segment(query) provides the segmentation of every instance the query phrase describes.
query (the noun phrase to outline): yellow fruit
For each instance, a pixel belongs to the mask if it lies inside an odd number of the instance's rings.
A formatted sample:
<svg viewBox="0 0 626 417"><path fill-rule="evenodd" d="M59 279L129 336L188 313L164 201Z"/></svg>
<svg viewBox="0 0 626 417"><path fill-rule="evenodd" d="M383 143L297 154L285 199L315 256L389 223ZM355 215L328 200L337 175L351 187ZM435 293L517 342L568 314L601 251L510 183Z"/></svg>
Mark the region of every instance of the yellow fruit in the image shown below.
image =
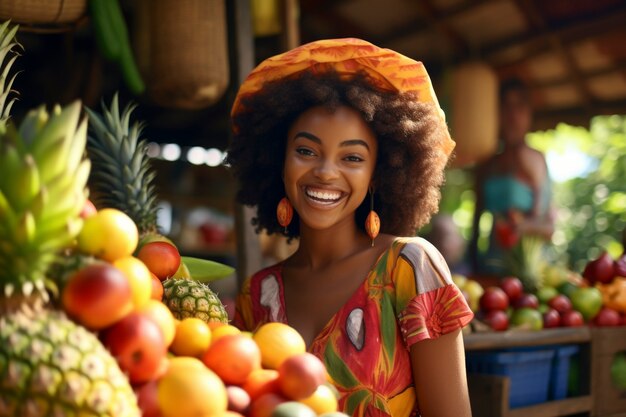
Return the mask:
<svg viewBox="0 0 626 417"><path fill-rule="evenodd" d="M223 325L213 328L211 332L211 343L213 343L222 337L229 335L241 334L241 331L236 327L232 325L227 324L223 324Z"/></svg>
<svg viewBox="0 0 626 417"><path fill-rule="evenodd" d="M159 381L157 394L159 407L163 417L195 417L199 416L206 417L219 416L226 412L227 406L227 394L224 384L215 373L210 370L198 359L187 357L178 357L170 359L168 370Z"/></svg>
<svg viewBox="0 0 626 417"><path fill-rule="evenodd" d="M150 272L142 261L132 256L127 256L118 259L113 262L113 265L122 271L127 278L131 287L132 299L135 309L141 309L151 299L152 289L152 277Z"/></svg>
<svg viewBox="0 0 626 417"><path fill-rule="evenodd" d="M77 247L81 252L92 255L110 262L132 254L136 249L138 241L138 230L135 224L130 217L121 211L111 208L107 208L99 211L95 214L85 219L82 229L77 238Z"/></svg>
<svg viewBox="0 0 626 417"><path fill-rule="evenodd" d="M338 401L334 392L326 385L320 385L314 393L309 397L298 401L310 407L318 415L325 413L333 412L337 411Z"/></svg>
<svg viewBox="0 0 626 417"><path fill-rule="evenodd" d="M147 303L140 311L143 314L147 316L157 324L163 333L165 345L170 346L174 339L176 331L176 322L170 310L162 303L156 300L151 299Z"/></svg>
<svg viewBox="0 0 626 417"><path fill-rule="evenodd" d="M293 355L306 352L306 346L302 336L293 328L283 323L274 322L267 323L258 328L253 335L253 339L257 344L261 351L262 361L263 367L271 369L277 369L284 360Z"/></svg>
<svg viewBox="0 0 626 417"><path fill-rule="evenodd" d="M184 356L201 357L209 347L211 343L211 331L207 324L203 320L196 318L186 318L177 323L174 339L170 346L170 350L177 355Z"/></svg>

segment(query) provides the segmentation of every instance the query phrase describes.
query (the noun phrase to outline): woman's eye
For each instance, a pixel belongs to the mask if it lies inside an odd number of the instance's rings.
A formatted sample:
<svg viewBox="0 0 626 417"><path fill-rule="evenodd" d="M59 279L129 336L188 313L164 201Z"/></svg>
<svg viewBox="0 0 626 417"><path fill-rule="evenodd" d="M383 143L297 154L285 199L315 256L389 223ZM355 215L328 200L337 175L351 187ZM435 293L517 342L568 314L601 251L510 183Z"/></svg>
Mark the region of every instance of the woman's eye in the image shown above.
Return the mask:
<svg viewBox="0 0 626 417"><path fill-rule="evenodd" d="M363 162L364 160L364 159L358 156L354 155L350 155L344 158L344 159L349 162Z"/></svg>
<svg viewBox="0 0 626 417"><path fill-rule="evenodd" d="M298 154L306 156L313 156L315 155L313 151L307 148L297 148L296 151Z"/></svg>

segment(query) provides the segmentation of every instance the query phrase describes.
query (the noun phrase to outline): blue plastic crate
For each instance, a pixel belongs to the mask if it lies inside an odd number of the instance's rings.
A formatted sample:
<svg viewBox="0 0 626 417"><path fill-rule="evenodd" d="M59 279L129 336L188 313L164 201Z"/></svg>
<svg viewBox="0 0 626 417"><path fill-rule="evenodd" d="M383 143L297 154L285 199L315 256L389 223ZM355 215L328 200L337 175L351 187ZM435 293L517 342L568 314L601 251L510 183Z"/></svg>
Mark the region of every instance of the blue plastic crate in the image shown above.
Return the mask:
<svg viewBox="0 0 626 417"><path fill-rule="evenodd" d="M550 381L549 400L557 400L565 398L567 396L570 367L571 361L573 356L578 353L579 349L578 345L553 345L555 352L551 370Z"/></svg>
<svg viewBox="0 0 626 417"><path fill-rule="evenodd" d="M542 349L533 348L529 349L518 349L514 351L468 351L466 357L467 373L473 373L506 376L510 378L509 401L509 408L515 408L544 402L548 400L550 378L555 349Z"/></svg>

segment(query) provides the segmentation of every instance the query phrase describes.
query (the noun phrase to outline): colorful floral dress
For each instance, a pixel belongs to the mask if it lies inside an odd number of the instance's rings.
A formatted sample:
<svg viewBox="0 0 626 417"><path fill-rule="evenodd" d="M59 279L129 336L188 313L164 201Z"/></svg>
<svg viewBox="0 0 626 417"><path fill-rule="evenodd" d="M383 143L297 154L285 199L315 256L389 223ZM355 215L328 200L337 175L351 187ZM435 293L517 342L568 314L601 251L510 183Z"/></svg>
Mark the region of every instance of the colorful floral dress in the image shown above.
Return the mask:
<svg viewBox="0 0 626 417"><path fill-rule="evenodd" d="M308 349L323 360L333 383L340 393L339 409L352 416L382 416L406 417L417 414L417 404L413 381L409 349L413 344L426 339L433 339L463 327L472 319L473 315L461 293L451 280L449 270L442 256L430 243L420 238L397 238L388 250L382 253L360 287L326 325ZM277 321L287 323L282 277L282 263L260 271L245 281L237 301L235 325L250 331L267 322Z"/></svg>

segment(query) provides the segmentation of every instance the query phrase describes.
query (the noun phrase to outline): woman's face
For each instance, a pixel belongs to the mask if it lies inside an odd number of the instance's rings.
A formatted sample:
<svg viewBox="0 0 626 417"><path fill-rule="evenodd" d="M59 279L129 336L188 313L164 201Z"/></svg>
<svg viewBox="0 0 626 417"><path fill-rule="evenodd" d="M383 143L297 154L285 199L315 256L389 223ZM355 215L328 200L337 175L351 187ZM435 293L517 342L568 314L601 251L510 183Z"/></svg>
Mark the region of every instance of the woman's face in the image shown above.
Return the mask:
<svg viewBox="0 0 626 417"><path fill-rule="evenodd" d="M354 221L354 213L366 196L375 169L377 150L377 141L373 132L357 111L342 105L334 113L323 107L314 107L301 114L288 131L284 171L284 181L286 193L304 225L313 229L322 230L341 223Z"/></svg>
<svg viewBox="0 0 626 417"><path fill-rule="evenodd" d="M500 118L502 137L508 145L515 145L523 142L527 133L530 129L532 120L532 113L530 103L521 91L513 90L506 93L502 100L500 111L501 113Z"/></svg>

